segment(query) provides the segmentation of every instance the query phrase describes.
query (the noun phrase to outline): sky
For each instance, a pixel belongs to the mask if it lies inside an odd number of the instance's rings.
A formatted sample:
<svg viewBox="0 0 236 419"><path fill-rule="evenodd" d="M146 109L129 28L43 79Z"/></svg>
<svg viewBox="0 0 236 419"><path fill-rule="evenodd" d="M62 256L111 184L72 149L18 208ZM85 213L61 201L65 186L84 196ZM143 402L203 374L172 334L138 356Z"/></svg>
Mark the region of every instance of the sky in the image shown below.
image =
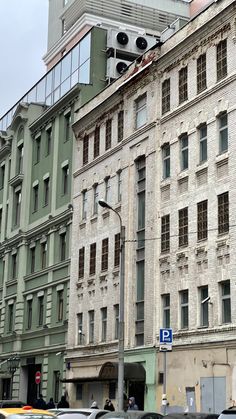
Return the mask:
<svg viewBox="0 0 236 419"><path fill-rule="evenodd" d="M1 18L0 33L0 48L1 52L0 57L0 117L4 115L46 72L46 68L42 59L47 50L47 36L48 14L48 0L0 0L0 14Z"/></svg>

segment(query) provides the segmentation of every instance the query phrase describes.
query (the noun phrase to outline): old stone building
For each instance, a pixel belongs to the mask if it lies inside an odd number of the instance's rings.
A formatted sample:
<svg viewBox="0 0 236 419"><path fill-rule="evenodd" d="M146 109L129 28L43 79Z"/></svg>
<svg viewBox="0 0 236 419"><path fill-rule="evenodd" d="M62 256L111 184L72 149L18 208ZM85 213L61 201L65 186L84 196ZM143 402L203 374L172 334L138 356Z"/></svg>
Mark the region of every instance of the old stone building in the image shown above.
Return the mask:
<svg viewBox="0 0 236 419"><path fill-rule="evenodd" d="M84 404L95 398L101 404L107 396L116 399L116 378L114 371L117 360L117 326L119 295L119 218L114 212L98 207L98 199L104 199L118 212L126 229L125 296L125 362L133 364L133 371L125 371L126 394L135 395L141 407L160 410L163 388L163 354L159 352L159 329L171 327L174 333L173 351L167 354L167 394L169 410L185 409L210 412L218 412L235 400L235 330L236 316L233 303L235 294L235 206L236 202L234 180L235 167L233 134L235 129L235 66L233 60L235 49L235 1L226 0L213 3L161 46L149 51L131 66L128 72L78 111L73 128L77 142L75 161L74 184L70 302L67 360L71 365L66 378L73 403ZM135 374L136 366L142 367Z"/></svg>

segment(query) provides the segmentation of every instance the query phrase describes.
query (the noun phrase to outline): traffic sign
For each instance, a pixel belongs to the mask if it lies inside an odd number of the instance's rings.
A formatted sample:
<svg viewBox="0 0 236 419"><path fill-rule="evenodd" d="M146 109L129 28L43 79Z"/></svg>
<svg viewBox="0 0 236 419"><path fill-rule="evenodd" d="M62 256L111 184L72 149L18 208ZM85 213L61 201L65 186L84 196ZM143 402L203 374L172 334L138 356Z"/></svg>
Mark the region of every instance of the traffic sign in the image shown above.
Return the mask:
<svg viewBox="0 0 236 419"><path fill-rule="evenodd" d="M173 342L173 335L172 328L163 328L161 329L160 330L160 345L164 345L167 344L171 345Z"/></svg>
<svg viewBox="0 0 236 419"><path fill-rule="evenodd" d="M38 370L35 374L35 382L36 384L40 384L41 380L41 372L39 371Z"/></svg>

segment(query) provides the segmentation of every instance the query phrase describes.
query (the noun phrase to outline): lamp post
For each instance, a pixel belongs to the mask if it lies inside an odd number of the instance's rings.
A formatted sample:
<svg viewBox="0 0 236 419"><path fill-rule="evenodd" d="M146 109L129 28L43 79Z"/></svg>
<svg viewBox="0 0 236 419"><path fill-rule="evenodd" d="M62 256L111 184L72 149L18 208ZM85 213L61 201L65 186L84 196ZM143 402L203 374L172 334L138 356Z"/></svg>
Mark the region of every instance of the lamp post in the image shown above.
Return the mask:
<svg viewBox="0 0 236 419"><path fill-rule="evenodd" d="M119 306L119 327L118 350L118 411L123 411L124 407L124 346L124 299L125 295L124 294L124 284L125 274L124 270L125 266L125 226L122 225L122 220L120 214L104 200L99 200L99 205L104 208L106 208L116 213L119 218L120 226L120 283Z"/></svg>
<svg viewBox="0 0 236 419"><path fill-rule="evenodd" d="M10 393L10 397L12 400L13 383L13 381L14 375L16 371L19 366L20 360L20 358L16 356L13 356L8 359L7 360L7 365L8 369L11 374L11 378Z"/></svg>

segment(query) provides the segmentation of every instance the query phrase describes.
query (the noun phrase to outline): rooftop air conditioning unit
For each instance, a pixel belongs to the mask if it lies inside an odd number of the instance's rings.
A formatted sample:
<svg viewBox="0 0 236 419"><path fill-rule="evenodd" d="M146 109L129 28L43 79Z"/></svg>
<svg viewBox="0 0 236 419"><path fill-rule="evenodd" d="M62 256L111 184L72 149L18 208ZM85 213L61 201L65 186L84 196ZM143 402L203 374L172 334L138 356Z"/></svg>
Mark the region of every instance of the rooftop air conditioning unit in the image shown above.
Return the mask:
<svg viewBox="0 0 236 419"><path fill-rule="evenodd" d="M112 57L107 59L107 78L111 79L109 78L115 79L125 73L128 67L131 63L131 61L123 60Z"/></svg>
<svg viewBox="0 0 236 419"><path fill-rule="evenodd" d="M118 31L114 29L110 29L112 30L108 30L107 39L107 49L112 48L117 51L124 51L135 54L140 55L153 46L157 43L156 37L145 35L141 35L137 33L130 32L124 31Z"/></svg>

